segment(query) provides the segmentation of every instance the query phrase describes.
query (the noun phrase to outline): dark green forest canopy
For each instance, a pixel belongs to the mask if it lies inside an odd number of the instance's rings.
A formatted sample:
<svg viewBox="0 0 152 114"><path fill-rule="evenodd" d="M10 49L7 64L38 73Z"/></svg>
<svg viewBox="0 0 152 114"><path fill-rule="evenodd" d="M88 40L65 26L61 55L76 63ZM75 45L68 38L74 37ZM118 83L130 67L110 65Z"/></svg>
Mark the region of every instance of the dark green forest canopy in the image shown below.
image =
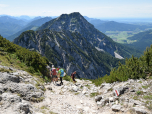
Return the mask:
<svg viewBox="0 0 152 114"><path fill-rule="evenodd" d="M141 32L133 36L128 38L130 40L135 40L137 41L131 44L128 44L128 46L131 46L135 48L139 49L143 51L147 48L146 47L151 45L152 43L152 30L147 30L149 31Z"/></svg>
<svg viewBox="0 0 152 114"><path fill-rule="evenodd" d="M99 85L104 82L111 83L117 81L127 81L129 79L135 79L144 78L144 80L147 76L151 75L152 71L152 44L151 46L146 48L146 50L143 55L139 58L132 56L132 58L126 59L125 63L124 65L120 63L119 62L119 66L116 70L116 68L112 69L112 71L111 71L109 76L107 75L106 74L103 78L99 78L92 81L97 85Z"/></svg>

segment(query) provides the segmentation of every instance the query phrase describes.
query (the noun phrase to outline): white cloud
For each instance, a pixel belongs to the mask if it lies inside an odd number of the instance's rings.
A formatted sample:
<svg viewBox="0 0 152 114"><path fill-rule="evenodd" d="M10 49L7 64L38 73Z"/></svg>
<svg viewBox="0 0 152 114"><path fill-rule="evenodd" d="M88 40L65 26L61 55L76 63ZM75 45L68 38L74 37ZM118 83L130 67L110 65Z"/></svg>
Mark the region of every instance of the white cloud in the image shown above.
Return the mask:
<svg viewBox="0 0 152 114"><path fill-rule="evenodd" d="M4 4L0 4L0 8L8 7L9 5Z"/></svg>

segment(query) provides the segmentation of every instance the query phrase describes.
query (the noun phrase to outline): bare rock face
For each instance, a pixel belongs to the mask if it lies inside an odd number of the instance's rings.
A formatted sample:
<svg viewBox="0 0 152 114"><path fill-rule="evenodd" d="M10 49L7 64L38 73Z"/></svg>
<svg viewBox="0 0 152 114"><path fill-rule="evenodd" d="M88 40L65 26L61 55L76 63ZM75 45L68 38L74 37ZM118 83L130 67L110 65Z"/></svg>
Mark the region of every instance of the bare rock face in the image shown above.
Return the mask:
<svg viewBox="0 0 152 114"><path fill-rule="evenodd" d="M112 110L116 112L119 111L120 111L121 107L120 105L113 105L112 108Z"/></svg>
<svg viewBox="0 0 152 114"><path fill-rule="evenodd" d="M101 100L103 98L101 97L103 96L99 95L95 97L95 100L96 102Z"/></svg>
<svg viewBox="0 0 152 114"><path fill-rule="evenodd" d="M3 84L9 81L19 83L19 77L15 76L16 75L11 75L7 73L1 73L0 71L0 83L4 83Z"/></svg>
<svg viewBox="0 0 152 114"><path fill-rule="evenodd" d="M147 80L141 79L136 80L130 79L128 81L124 82L116 82L109 84L110 83L105 83L101 84L100 89L97 91L100 91L103 97L101 100L97 101L97 105L100 107L101 111L106 114L106 108L114 112L116 112L124 114L132 113L135 114L152 114L151 109L151 105L150 105L152 102L150 99L150 94L152 91L148 88L151 88L152 87L151 84L152 83L150 79ZM101 95L97 95L96 97L95 95L95 99L96 99ZM137 91L132 91L132 90L136 90ZM111 113L113 112L109 112L107 113ZM115 92L116 90L117 92L117 93ZM103 110L105 110L105 111L102 111Z"/></svg>
<svg viewBox="0 0 152 114"><path fill-rule="evenodd" d="M31 114L35 112L35 108L32 107L31 102L39 102L43 100L44 98L44 92L40 89L38 89L35 87L34 80L29 74L24 72L24 71L17 70L17 71L12 73L8 73L4 72L5 73L0 72L0 105L1 103L0 108L1 108L0 113L3 114L17 114L21 113L26 114ZM25 83L27 79L28 79L28 83ZM12 70L13 72L13 69Z"/></svg>

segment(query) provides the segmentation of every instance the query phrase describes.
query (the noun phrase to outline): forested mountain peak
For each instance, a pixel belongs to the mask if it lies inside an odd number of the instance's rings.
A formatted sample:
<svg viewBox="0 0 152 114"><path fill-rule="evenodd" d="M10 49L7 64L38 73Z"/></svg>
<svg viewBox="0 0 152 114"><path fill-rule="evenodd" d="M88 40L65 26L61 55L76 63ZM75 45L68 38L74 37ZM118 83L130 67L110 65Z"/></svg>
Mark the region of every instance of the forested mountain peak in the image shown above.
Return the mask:
<svg viewBox="0 0 152 114"><path fill-rule="evenodd" d="M136 53L136 50L131 49L124 46L115 42L109 37L104 34L98 30L83 17L80 13L76 12L69 14L63 14L57 18L52 20L48 22L47 22L40 27L39 30L48 29L55 31L63 31L67 30L72 32L76 32L80 33L83 37L87 39L88 43L89 42L98 49L101 50L102 50L110 54L115 57L117 55L114 53L118 52L117 53L124 58L129 57L134 53Z"/></svg>
<svg viewBox="0 0 152 114"><path fill-rule="evenodd" d="M43 55L44 55L56 66L61 66L66 69L67 73L70 75L71 72L75 70L77 73L79 77L95 79L98 76L102 76L109 73L112 67L116 67L118 63L118 61L124 61L120 59L121 58L130 57L132 54L132 52L137 52L131 48L127 48L124 46L115 42L110 38L106 36L106 35L94 28L94 26L87 21L81 14L76 12L76 13L67 14L63 14L59 17L43 24L37 31L27 31L22 33L19 37L14 40L14 44L15 43L21 46L29 49L33 48L37 50ZM116 59L118 57L120 58Z"/></svg>

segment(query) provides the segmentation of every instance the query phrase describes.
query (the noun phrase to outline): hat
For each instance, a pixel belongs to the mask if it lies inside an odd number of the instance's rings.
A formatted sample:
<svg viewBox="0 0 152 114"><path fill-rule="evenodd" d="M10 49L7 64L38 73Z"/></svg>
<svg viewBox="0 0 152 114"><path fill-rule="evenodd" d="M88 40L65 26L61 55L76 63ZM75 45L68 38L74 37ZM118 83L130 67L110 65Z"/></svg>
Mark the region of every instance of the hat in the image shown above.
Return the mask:
<svg viewBox="0 0 152 114"><path fill-rule="evenodd" d="M54 68L54 65L52 65L52 68Z"/></svg>

